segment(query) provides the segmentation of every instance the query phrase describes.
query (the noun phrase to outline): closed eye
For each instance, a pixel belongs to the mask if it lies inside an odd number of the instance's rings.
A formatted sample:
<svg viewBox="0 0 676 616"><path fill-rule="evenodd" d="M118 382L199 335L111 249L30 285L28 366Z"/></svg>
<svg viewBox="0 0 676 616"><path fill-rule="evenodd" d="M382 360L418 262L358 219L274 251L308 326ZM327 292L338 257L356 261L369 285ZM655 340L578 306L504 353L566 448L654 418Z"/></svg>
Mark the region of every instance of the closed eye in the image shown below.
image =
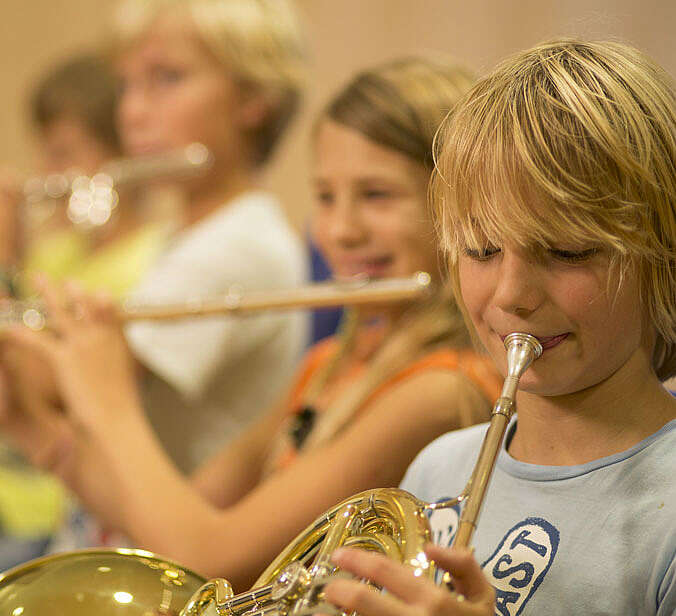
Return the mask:
<svg viewBox="0 0 676 616"><path fill-rule="evenodd" d="M315 193L315 202L321 205L326 206L330 205L333 201L334 197L332 192L327 190L320 190Z"/></svg>
<svg viewBox="0 0 676 616"><path fill-rule="evenodd" d="M492 246L488 246L477 249L465 247L464 252L465 255L474 260L480 261L484 261L488 260L498 253L500 252L500 248Z"/></svg>
<svg viewBox="0 0 676 616"><path fill-rule="evenodd" d="M575 251L560 249L554 249L556 248L549 249L549 253L555 258L570 263L576 263L585 261L593 257L598 252L598 248L595 247L579 251Z"/></svg>
<svg viewBox="0 0 676 616"><path fill-rule="evenodd" d="M386 199L392 196L392 192L384 189L366 189L362 191L362 196L367 199L375 200L380 199Z"/></svg>
<svg viewBox="0 0 676 616"><path fill-rule="evenodd" d="M187 75L185 70L168 66L158 65L152 68L151 73L153 81L160 84L171 84L180 82Z"/></svg>

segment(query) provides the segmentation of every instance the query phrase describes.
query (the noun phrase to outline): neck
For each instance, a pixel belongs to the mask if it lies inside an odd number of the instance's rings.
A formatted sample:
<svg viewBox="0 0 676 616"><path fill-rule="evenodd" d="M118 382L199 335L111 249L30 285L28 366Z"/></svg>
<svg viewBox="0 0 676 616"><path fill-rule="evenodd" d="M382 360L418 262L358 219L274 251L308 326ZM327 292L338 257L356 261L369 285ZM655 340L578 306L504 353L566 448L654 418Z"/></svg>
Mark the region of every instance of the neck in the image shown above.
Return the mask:
<svg viewBox="0 0 676 616"><path fill-rule="evenodd" d="M92 237L92 242L96 249L102 248L118 240L137 229L144 221L143 214L139 211L137 195L125 191L121 196L121 202L116 209L114 219L93 232Z"/></svg>
<svg viewBox="0 0 676 616"><path fill-rule="evenodd" d="M192 226L244 192L257 188L258 182L256 173L253 169L237 167L231 167L227 170L217 169L212 169L206 178L190 187L186 192L186 197L188 204L185 216L185 226Z"/></svg>
<svg viewBox="0 0 676 616"><path fill-rule="evenodd" d="M619 370L602 382L587 389L563 396L547 397L525 392L518 392L518 426L508 451L515 459L533 464L566 466L581 464L626 450L658 430L676 416L676 402L657 379L644 352L637 351Z"/></svg>
<svg viewBox="0 0 676 616"><path fill-rule="evenodd" d="M401 302L378 307L362 308L356 311L356 330L351 355L357 359L367 359L382 346L383 341L400 325L402 319L412 304L405 302Z"/></svg>
<svg viewBox="0 0 676 616"><path fill-rule="evenodd" d="M356 329L349 353L349 355L353 360L362 361L367 361L381 345L383 340L387 335L391 328L391 324L386 314L377 313L370 313L364 314L357 311L356 318Z"/></svg>

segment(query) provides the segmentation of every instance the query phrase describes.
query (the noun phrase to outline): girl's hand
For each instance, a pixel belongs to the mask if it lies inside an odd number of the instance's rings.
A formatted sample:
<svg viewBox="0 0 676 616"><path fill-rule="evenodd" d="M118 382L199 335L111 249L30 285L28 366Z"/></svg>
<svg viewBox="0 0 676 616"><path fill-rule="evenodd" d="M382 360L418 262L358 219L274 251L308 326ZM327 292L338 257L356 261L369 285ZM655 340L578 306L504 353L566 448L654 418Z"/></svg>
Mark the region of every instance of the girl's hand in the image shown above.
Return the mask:
<svg viewBox="0 0 676 616"><path fill-rule="evenodd" d="M19 212L23 199L22 183L17 172L3 166L0 171L0 264L4 267L15 263L19 257L21 248L22 229L21 229ZM4 294L6 289L0 289L0 293Z"/></svg>
<svg viewBox="0 0 676 616"><path fill-rule="evenodd" d="M327 585L325 592L327 600L346 612L356 611L362 616L494 616L494 592L470 551L445 548L429 545L425 549L427 556L435 561L436 565L452 574L456 590L452 592L444 586L437 586L431 581L414 576L411 569L381 555L357 549L339 549L331 556L335 565L359 578L368 579L384 589L388 593L377 593L363 583L347 580L336 580Z"/></svg>
<svg viewBox="0 0 676 616"><path fill-rule="evenodd" d="M31 372L26 370L25 360L3 346L2 351L2 369L0 373L0 433L10 441L34 466L53 473L68 483L72 476L76 435L73 427L59 409L40 388L36 387Z"/></svg>
<svg viewBox="0 0 676 616"><path fill-rule="evenodd" d="M28 348L40 354L51 366L56 376L64 406L68 415L88 431L105 431L106 426L114 417L140 409L133 360L130 354L113 304L107 298L86 296L77 286L72 284L59 291L42 279L38 284L44 297L48 314L49 329L37 332L21 327L12 328L8 333L9 344Z"/></svg>

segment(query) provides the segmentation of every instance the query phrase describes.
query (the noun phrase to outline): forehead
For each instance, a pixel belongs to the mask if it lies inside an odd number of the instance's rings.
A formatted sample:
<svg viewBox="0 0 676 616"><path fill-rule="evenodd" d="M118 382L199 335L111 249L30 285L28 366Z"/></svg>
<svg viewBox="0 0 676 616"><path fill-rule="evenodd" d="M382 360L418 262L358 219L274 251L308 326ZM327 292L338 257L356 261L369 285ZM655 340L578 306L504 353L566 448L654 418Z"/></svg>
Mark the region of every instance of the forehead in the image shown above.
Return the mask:
<svg viewBox="0 0 676 616"><path fill-rule="evenodd" d="M74 115L64 113L57 116L45 126L41 131L41 135L46 138L67 138L74 137L89 136L93 134L84 121Z"/></svg>
<svg viewBox="0 0 676 616"><path fill-rule="evenodd" d="M455 190L449 186L442 197L441 219L444 238L452 252L468 243L474 244L488 241L496 245L511 244L522 248L533 249L567 246L598 245L617 247L618 239L610 230L606 208L595 202L586 203L564 198L558 199L555 194L537 185L530 176L519 171L518 166L514 166L507 172L496 171L491 164L483 167L479 164L472 171L471 178Z"/></svg>
<svg viewBox="0 0 676 616"><path fill-rule="evenodd" d="M344 178L356 180L377 177L402 182L427 182L428 174L422 166L403 154L392 149L379 145L356 130L330 120L322 120L316 132L314 142L314 179Z"/></svg>
<svg viewBox="0 0 676 616"><path fill-rule="evenodd" d="M167 61L198 63L217 63L216 59L198 35L195 28L187 18L180 19L177 14L168 14L159 16L141 27L127 38L119 47L114 58L114 65L118 72L123 73L148 63Z"/></svg>

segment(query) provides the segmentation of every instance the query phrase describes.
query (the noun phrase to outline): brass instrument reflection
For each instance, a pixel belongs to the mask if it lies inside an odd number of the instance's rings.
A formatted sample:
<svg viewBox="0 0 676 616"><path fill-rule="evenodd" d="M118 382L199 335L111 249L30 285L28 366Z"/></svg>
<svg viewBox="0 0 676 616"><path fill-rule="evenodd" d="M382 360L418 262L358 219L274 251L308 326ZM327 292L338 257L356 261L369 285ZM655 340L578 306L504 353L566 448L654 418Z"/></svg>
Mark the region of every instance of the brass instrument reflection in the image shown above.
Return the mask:
<svg viewBox="0 0 676 616"><path fill-rule="evenodd" d="M347 499L321 516L298 536L266 569L250 591L235 596L226 580L214 579L200 585L200 577L174 565L160 565L153 576L148 562L158 563L160 558L134 551L85 552L103 560L86 563L81 552L39 559L10 571L0 578L0 613L14 616L72 614L87 616L104 616L123 613L132 616L173 613L177 591L167 605L164 589L172 589L172 575L178 575L186 591L191 587L194 592L179 616L204 616L215 611L220 616L307 616L319 612L330 614L341 613L324 601L323 589L332 578L342 574L330 562L331 553L339 546L357 547L380 552L411 568L414 575L432 578L435 573L434 563L429 561L423 549L432 537L426 511L462 505L462 512L454 546L466 546L470 543L508 423L516 409L516 393L520 377L543 351L539 341L527 333L513 333L506 337L508 372L500 397L496 401L476 465L464 490L458 497L434 504L423 502L403 490L393 488L369 490ZM102 566L115 568L116 575L111 575L98 587L95 572ZM143 577L137 576L139 561L144 564Z"/></svg>

